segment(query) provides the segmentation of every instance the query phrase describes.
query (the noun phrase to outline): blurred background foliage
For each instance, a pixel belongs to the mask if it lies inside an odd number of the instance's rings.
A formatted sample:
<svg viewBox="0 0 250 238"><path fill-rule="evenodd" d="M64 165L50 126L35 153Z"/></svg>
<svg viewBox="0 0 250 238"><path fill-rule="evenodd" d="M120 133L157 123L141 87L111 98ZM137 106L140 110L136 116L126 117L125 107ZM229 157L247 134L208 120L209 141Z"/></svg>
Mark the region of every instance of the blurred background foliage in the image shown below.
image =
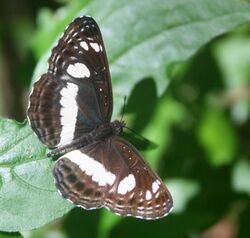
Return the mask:
<svg viewBox="0 0 250 238"><path fill-rule="evenodd" d="M186 62L173 65L166 70L171 77L171 81L167 89L161 96L157 95L153 78L145 78L133 88L126 107L126 117L129 122L129 126L156 144L157 148L153 150L148 150L143 153L165 181L174 197L175 209L173 213L166 218L156 221L143 221L130 218L125 219L115 216L104 210L87 212L79 209L75 209L57 221L33 231L21 231L22 236L32 238L53 237L58 238L99 237L168 237L172 238L191 237L216 238L250 237L249 227L250 223L250 99L250 25L246 24L229 33L216 38L200 49L198 53ZM64 11L68 11L67 17L58 23L58 27L62 29L71 19L75 12L86 5L89 1L56 0L52 1L38 0L34 1L30 0L3 0L1 4L0 14L1 18L0 25L0 115L21 121L25 120L25 113L32 76L37 62L49 48L56 38L57 33L50 30L51 24L51 18L56 10L59 15ZM0 237L19 237L18 234L0 233Z"/></svg>

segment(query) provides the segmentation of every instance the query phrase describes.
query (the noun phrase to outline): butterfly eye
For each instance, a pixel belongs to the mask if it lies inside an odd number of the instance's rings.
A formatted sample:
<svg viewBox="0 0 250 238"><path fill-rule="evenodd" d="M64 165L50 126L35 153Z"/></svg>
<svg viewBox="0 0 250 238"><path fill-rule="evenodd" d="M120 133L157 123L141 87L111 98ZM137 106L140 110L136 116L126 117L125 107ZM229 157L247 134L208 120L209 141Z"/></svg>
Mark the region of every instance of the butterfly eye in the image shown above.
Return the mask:
<svg viewBox="0 0 250 238"><path fill-rule="evenodd" d="M172 209L172 197L165 185L158 176L149 166L134 146L119 136L119 134L125 126L125 121L111 121L113 106L112 89L108 63L101 33L97 24L91 17L84 16L75 19L67 28L57 44L53 49L49 61L48 72L40 77L38 81L34 84L27 113L30 125L42 143L52 150L48 156L61 156L55 163L53 171L57 187L61 195L76 205L85 209L95 209L104 207L117 214L125 216L132 216L144 219L156 219L166 216Z"/></svg>

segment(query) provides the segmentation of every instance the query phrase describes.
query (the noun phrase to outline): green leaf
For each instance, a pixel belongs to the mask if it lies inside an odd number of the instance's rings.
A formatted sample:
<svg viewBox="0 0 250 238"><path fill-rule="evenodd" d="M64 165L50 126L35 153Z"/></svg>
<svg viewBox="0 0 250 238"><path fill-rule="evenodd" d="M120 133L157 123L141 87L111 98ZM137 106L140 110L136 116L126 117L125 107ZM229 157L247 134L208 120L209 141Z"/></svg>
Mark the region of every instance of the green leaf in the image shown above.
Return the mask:
<svg viewBox="0 0 250 238"><path fill-rule="evenodd" d="M215 37L231 30L240 24L244 23L250 19L250 5L242 2L230 0L189 0L188 5L186 0L158 0L156 5L154 1L148 0L133 0L129 1L121 0L119 1L107 0L104 5L101 0L96 0L91 2L82 9L74 13L74 17L85 14L93 16L99 24L105 41L113 80L114 92L120 95L129 95L135 84L143 78L152 76L156 79L157 93L162 94L168 85L168 76L166 76L166 69L174 63L185 61L194 54L202 46ZM73 17L72 11L64 12L61 17L57 16L58 21L54 21L49 25L50 31L44 32L43 36L40 35L40 41L43 41L43 52L51 48L55 41L46 40L51 34L60 36L63 29L66 24L65 20ZM40 45L37 45L35 49L40 50ZM47 46L45 42L49 42Z"/></svg>
<svg viewBox="0 0 250 238"><path fill-rule="evenodd" d="M99 225L99 232L97 236L97 238L106 238L110 237L109 233L112 229L116 225L122 220L122 217L120 216L116 216L116 215L111 213L105 209L102 213L102 217L101 221Z"/></svg>
<svg viewBox="0 0 250 238"><path fill-rule="evenodd" d="M14 233L0 232L0 238L22 238L23 236L22 235L18 233Z"/></svg>
<svg viewBox="0 0 250 238"><path fill-rule="evenodd" d="M54 42L57 36L61 35L61 33L64 29L67 24L75 17L77 12L85 6L90 0L73 0L75 1L70 0L70 3L64 7L60 8L54 15L51 9L45 8L41 8L38 16L37 23L39 27L36 33L32 38L32 46L35 54L39 59L45 51L49 49Z"/></svg>
<svg viewBox="0 0 250 238"><path fill-rule="evenodd" d="M249 77L250 71L250 44L249 39L247 35L231 35L231 37L227 38L220 42L216 45L215 50L216 56L224 77L225 84L227 88L227 93L223 100L225 105L232 107L232 115L235 121L242 123L247 121L249 117L250 113L250 86L249 88L250 81Z"/></svg>
<svg viewBox="0 0 250 238"><path fill-rule="evenodd" d="M152 119L148 125L144 130L142 134L149 138L156 143L157 143L158 147L157 149L146 151L144 153L145 157L149 159L151 166L156 167L160 164L160 160L165 151L167 146L168 146L171 139L171 129L174 124L178 124L182 121L186 114L185 108L179 103L169 96L164 96L158 101L158 105L155 109Z"/></svg>
<svg viewBox="0 0 250 238"><path fill-rule="evenodd" d="M73 206L61 197L56 190L52 176L52 169L53 163L50 159L46 158L45 149L38 140L31 130L27 123L18 123L14 121L1 119L0 122L0 205L0 230L5 231L16 231L32 229L43 225L61 216Z"/></svg>
<svg viewBox="0 0 250 238"><path fill-rule="evenodd" d="M207 153L208 157L208 162L215 166L219 166L229 164L233 159L237 149L237 139L236 134L233 127L231 123L228 119L223 112L216 108L209 107L204 110L198 129L198 134L199 140Z"/></svg>
<svg viewBox="0 0 250 238"><path fill-rule="evenodd" d="M250 182L249 184L250 178L250 165L248 160L244 159L240 160L235 164L233 171L232 181L233 187L235 191L247 193L249 196L250 194Z"/></svg>
<svg viewBox="0 0 250 238"><path fill-rule="evenodd" d="M197 195L200 189L199 185L196 181L188 179L170 179L167 181L167 185L173 197L174 205L173 213L180 213L184 211L188 202L196 195Z"/></svg>

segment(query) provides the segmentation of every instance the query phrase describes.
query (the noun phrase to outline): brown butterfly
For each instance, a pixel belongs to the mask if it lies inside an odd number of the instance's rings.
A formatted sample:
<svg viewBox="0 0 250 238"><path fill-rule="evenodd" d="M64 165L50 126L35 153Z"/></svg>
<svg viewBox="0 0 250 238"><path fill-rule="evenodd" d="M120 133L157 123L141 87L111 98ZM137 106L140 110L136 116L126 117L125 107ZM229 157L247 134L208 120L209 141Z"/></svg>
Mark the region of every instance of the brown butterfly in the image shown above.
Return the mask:
<svg viewBox="0 0 250 238"><path fill-rule="evenodd" d="M138 151L126 140L118 136L126 124L122 121L111 121L113 105L111 82L109 68L101 33L97 24L91 17L84 16L75 19L66 29L50 56L48 72L42 76L34 85L30 98L30 102L27 113L30 125L42 143L53 150L47 155L51 156L62 155L55 163L53 172L58 190L63 197L71 201L77 206L87 209L94 209L105 207L116 214L146 219L157 219L165 216L171 211L173 203L171 195L162 180L154 173Z"/></svg>

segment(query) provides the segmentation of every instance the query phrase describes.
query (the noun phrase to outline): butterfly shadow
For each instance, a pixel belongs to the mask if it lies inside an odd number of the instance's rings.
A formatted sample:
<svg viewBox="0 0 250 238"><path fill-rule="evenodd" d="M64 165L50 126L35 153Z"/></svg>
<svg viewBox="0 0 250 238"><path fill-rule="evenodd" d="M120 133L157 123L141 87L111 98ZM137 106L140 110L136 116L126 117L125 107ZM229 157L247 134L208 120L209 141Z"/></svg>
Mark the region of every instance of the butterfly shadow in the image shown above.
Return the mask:
<svg viewBox="0 0 250 238"><path fill-rule="evenodd" d="M122 134L123 137L129 140L133 144L140 150L151 150L156 148L159 146L155 142L151 141L147 138L143 137L141 133L147 126L150 122L154 113L157 103L158 98L157 97L156 86L153 78L145 78L138 83L134 88L131 94L125 107L125 114L134 114L133 122L126 127L129 129L125 129Z"/></svg>

